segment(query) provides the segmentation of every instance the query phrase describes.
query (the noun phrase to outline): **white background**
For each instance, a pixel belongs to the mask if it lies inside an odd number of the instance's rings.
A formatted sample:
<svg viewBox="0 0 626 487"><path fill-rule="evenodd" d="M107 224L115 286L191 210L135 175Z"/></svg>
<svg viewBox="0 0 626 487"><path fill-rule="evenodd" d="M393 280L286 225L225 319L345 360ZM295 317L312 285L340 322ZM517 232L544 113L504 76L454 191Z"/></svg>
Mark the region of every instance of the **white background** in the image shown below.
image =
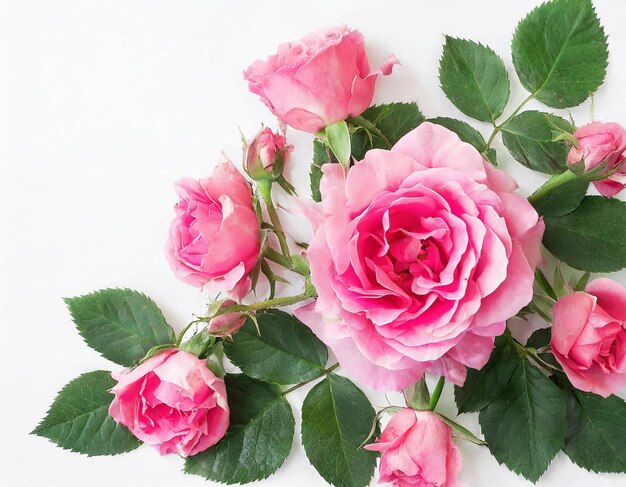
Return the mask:
<svg viewBox="0 0 626 487"><path fill-rule="evenodd" d="M223 149L237 162L240 157L239 127L250 137L262 123L273 124L271 116L242 81L242 71L253 59L271 54L279 43L300 37L309 31L343 22L360 29L366 37L374 68L392 51L402 62L392 76L379 80L376 102L417 100L426 116L442 115L463 118L438 89L437 69L444 33L485 42L502 55L511 73L514 103L525 98L510 63L509 42L516 23L535 5L534 1L287 1L34 1L0 1L0 209L3 225L0 241L0 487L213 485L181 473L182 461L176 455L162 458L148 446L118 457L88 458L61 450L44 439L27 435L46 411L56 392L69 380L88 370L116 367L85 346L60 299L107 287L124 286L139 289L154 297L175 329L180 330L195 312L203 312L207 297L174 279L163 256L163 246L176 197L171 186L178 177L206 177ZM610 63L606 82L594 98L596 119L626 122L626 2L599 0L595 3L610 40ZM470 486L531 485L497 463L486 449L460 442L464 466L461 476ZM559 454L539 486L617 486L626 484L626 476L589 474ZM264 484L275 487L324 485L296 441L286 464ZM288 175L302 195L308 195L307 165L310 159L310 136L292 131L289 138L297 146ZM543 180L500 153L501 164L516 176L525 195ZM588 102L573 111L579 125L590 120ZM449 386L441 402L444 413L456 414ZM307 388L290 396L296 418ZM464 415L459 420L478 433L475 415ZM385 396L368 391L375 405L386 406ZM306 239L306 227L299 226L296 235ZM400 405L400 398L392 393L388 399Z"/></svg>

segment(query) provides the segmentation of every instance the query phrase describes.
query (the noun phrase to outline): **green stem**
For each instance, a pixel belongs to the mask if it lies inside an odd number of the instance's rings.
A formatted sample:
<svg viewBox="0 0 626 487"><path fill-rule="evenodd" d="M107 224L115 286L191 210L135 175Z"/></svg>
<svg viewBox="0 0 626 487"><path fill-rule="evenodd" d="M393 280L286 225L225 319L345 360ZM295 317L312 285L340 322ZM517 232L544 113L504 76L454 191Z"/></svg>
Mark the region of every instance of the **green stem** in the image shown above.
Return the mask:
<svg viewBox="0 0 626 487"><path fill-rule="evenodd" d="M521 357L530 359L547 372L551 374L555 372L560 372L560 370L552 365L546 362L538 356L537 351L533 349L526 347L513 338L509 334L509 338L514 347L517 349Z"/></svg>
<svg viewBox="0 0 626 487"><path fill-rule="evenodd" d="M439 378L439 379L431 396L430 405L430 411L435 410L435 409L438 403L444 386L445 380L443 376Z"/></svg>
<svg viewBox="0 0 626 487"><path fill-rule="evenodd" d="M551 176L549 180L532 194L528 197L528 201L532 204L536 203L538 199L539 199L557 187L570 181L578 178L579 176L568 170L560 174L555 175Z"/></svg>
<svg viewBox="0 0 626 487"><path fill-rule="evenodd" d="M237 304L232 306L221 308L215 315L204 317L200 317L189 324L200 322L208 322L217 316L228 313L237 312L248 312L275 307L282 307L292 305L310 298L314 295L307 291L299 295L274 298L246 305L247 304Z"/></svg>
<svg viewBox="0 0 626 487"><path fill-rule="evenodd" d="M525 105L535 97L535 94L533 93L526 98L511 114L507 119L498 125L494 124L494 128L486 144L486 149L490 148L491 145L496 135L501 131L502 127L512 120L520 111Z"/></svg>
<svg viewBox="0 0 626 487"><path fill-rule="evenodd" d="M274 232L278 239L282 254L284 255L286 259L290 259L290 251L287 243L286 236L281 223L279 216L272 200L270 192L262 188L261 192L266 205L267 211L271 222L274 228ZM292 267L290 263L289 268Z"/></svg>
<svg viewBox="0 0 626 487"><path fill-rule="evenodd" d="M282 395L284 396L300 388L309 383L318 379L323 375L327 376L333 371L339 367L339 363L337 363L332 366L324 370L320 376L314 378L304 382L298 384L284 391L283 391Z"/></svg>
<svg viewBox="0 0 626 487"><path fill-rule="evenodd" d="M178 334L177 339L175 345L176 348L178 348L182 342L184 336L193 324L197 323L199 321L192 321L192 322L185 326L182 331Z"/></svg>
<svg viewBox="0 0 626 487"><path fill-rule="evenodd" d="M528 356L538 365L552 375L555 371L559 372L560 370L556 367L546 362L538 356L536 352L531 352L530 350L526 349L528 352Z"/></svg>

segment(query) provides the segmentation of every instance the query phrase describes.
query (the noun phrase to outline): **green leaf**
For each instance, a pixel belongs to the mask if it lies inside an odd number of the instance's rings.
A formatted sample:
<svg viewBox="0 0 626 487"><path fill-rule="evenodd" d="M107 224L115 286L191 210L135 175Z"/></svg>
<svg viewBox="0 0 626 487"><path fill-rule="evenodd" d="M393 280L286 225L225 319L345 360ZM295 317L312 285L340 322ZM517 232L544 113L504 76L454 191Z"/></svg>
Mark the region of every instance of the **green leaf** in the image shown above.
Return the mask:
<svg viewBox="0 0 626 487"><path fill-rule="evenodd" d="M512 57L514 66L523 86L540 101L549 106L557 108L564 108L579 105L602 84L606 73L608 48L605 34L590 0L553 0L539 6L529 13L518 25L512 41Z"/></svg>
<svg viewBox="0 0 626 487"><path fill-rule="evenodd" d="M494 122L502 113L510 96L510 82L503 61L495 52L488 47L472 41L446 36L446 42L444 46L439 68L439 77L442 89L446 95L461 112L475 119L486 122Z"/></svg>
<svg viewBox="0 0 626 487"><path fill-rule="evenodd" d="M467 123L463 121L446 117L436 117L427 121L443 126L456 133L462 141L468 143L473 146L486 158L495 166L497 166L497 154L494 148L488 148L483 136L475 129Z"/></svg>
<svg viewBox="0 0 626 487"><path fill-rule="evenodd" d="M340 121L326 127L325 132L328 144L333 153L337 159L344 167L348 167L350 163L351 151L351 144L350 135L347 123L344 121Z"/></svg>
<svg viewBox="0 0 626 487"><path fill-rule="evenodd" d="M497 151L493 148L488 148L483 154L492 165L496 166L498 165L497 158Z"/></svg>
<svg viewBox="0 0 626 487"><path fill-rule="evenodd" d="M100 370L84 374L64 386L55 399L45 417L32 433L50 440L62 448L90 456L103 455L114 455L130 451L140 446L141 442L133 436L126 427L114 421L108 414L108 409L114 397L109 391L117 382L110 377L110 372Z"/></svg>
<svg viewBox="0 0 626 487"><path fill-rule="evenodd" d="M267 478L281 466L289 454L293 440L294 430L294 420L290 406L278 387L239 374L226 376L227 393L230 410L230 425L225 437L214 446L186 460L185 472L202 476L208 479L228 484L246 483Z"/></svg>
<svg viewBox="0 0 626 487"><path fill-rule="evenodd" d="M537 330L531 335L527 341L526 346L530 348L539 349L546 346L550 344L551 338L551 328L543 328Z"/></svg>
<svg viewBox="0 0 626 487"><path fill-rule="evenodd" d="M224 342L220 340L213 348L210 355L206 358L206 364L207 368L213 372L217 376L221 378L225 377L224 362Z"/></svg>
<svg viewBox="0 0 626 487"><path fill-rule="evenodd" d="M565 278L562 271L561 267L558 263L555 268L554 277L553 281L554 289L558 299L572 292L568 289L567 290L568 285L566 286Z"/></svg>
<svg viewBox="0 0 626 487"><path fill-rule="evenodd" d="M414 386L413 392L410 399L408 403L409 407L418 410L430 410L430 403L431 399L430 394L426 380L423 375L422 377Z"/></svg>
<svg viewBox="0 0 626 487"><path fill-rule="evenodd" d="M613 395L606 398L593 394L572 390L568 395L567 407L568 419L568 428L564 451L572 461L581 467L596 472L617 472L626 473L626 450L623 445L626 437L626 404L623 399Z"/></svg>
<svg viewBox="0 0 626 487"><path fill-rule="evenodd" d="M557 298L556 294L553 287L549 282L546 277L541 270L537 268L535 271L535 283L545 294L547 296L552 299L556 300Z"/></svg>
<svg viewBox="0 0 626 487"><path fill-rule="evenodd" d="M405 135L423 122L424 117L415 103L399 103L394 103L371 106L359 116L348 120L355 128L352 134L352 154L355 159L362 160L368 150L377 148L384 149L389 149Z"/></svg>
<svg viewBox="0 0 626 487"><path fill-rule="evenodd" d="M463 387L454 386L455 399L459 413L480 411L489 405L494 398L506 387L514 370L518 363L518 354L510 344L509 338L505 336L495 338L495 347L486 365L481 370L467 369L467 377Z"/></svg>
<svg viewBox="0 0 626 487"><path fill-rule="evenodd" d="M591 276L589 272L584 272L579 278L572 286L574 291L583 291L587 285L589 281Z"/></svg>
<svg viewBox="0 0 626 487"><path fill-rule="evenodd" d="M439 413L436 413L443 422L452 428L458 437L466 440L478 445L487 445L487 443L479 438L466 428L452 420L443 415Z"/></svg>
<svg viewBox="0 0 626 487"><path fill-rule="evenodd" d="M310 169L310 183L312 199L317 202L321 202L320 184L323 174L321 168L323 164L337 162L333 160L333 156L327 145L316 139L313 144L313 162Z"/></svg>
<svg viewBox="0 0 626 487"><path fill-rule="evenodd" d="M514 158L523 165L531 169L548 174L556 174L567 170L566 162L568 151L567 145L562 141L553 141L554 133L557 129L573 132L573 126L566 120L554 115L536 111L526 111L517 115L502 127L502 139L505 146Z"/></svg>
<svg viewBox="0 0 626 487"><path fill-rule="evenodd" d="M478 416L482 430L491 452L498 462L504 464L511 470L534 482L538 480L545 471L554 457L563 446L566 432L565 402L563 393L550 379L524 359L520 359L508 385L501 392Z"/></svg>
<svg viewBox="0 0 626 487"><path fill-rule="evenodd" d="M153 301L142 293L128 289L105 289L87 295L64 299L80 334L88 345L109 360L129 368L139 362L153 347L175 343L175 333Z"/></svg>
<svg viewBox="0 0 626 487"><path fill-rule="evenodd" d="M249 317L243 327L234 334L231 341L224 342L225 352L232 363L239 367L246 375L269 382L285 385L309 381L321 375L328 359L327 347L314 335L310 329L293 316L277 309L271 309L256 314L258 329Z"/></svg>
<svg viewBox="0 0 626 487"><path fill-rule="evenodd" d="M580 270L592 272L614 272L626 267L626 203L616 199L597 196L586 196L577 209L567 215L555 217L549 216L544 218L546 228L543 239L543 244L552 254L572 267Z"/></svg>
<svg viewBox="0 0 626 487"><path fill-rule="evenodd" d="M364 487L370 484L376 463L376 453L360 448L368 436L376 414L369 401L362 391L347 379L330 373L326 379L315 386L305 398L302 409L302 442L306 453L311 463L326 481L337 487Z"/></svg>
<svg viewBox="0 0 626 487"><path fill-rule="evenodd" d="M536 196L531 196L529 200L539 214L543 216L562 216L571 212L577 208L586 194L589 183L587 180L576 176L569 172L565 172L560 175L554 176L535 192Z"/></svg>

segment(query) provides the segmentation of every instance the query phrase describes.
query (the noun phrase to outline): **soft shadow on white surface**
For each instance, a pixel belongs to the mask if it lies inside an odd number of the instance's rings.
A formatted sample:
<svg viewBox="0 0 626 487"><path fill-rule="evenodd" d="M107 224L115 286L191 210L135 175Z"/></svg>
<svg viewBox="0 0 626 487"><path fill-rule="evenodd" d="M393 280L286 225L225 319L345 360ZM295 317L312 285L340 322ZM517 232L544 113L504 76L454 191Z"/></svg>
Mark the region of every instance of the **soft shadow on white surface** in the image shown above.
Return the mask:
<svg viewBox="0 0 626 487"><path fill-rule="evenodd" d="M184 176L201 177L209 173L223 149L238 163L240 156L239 128L251 136L263 122L272 125L272 117L242 81L242 70L255 59L272 53L278 44L331 24L346 23L360 29L366 37L372 65L376 66L391 52L403 62L392 75L379 81L376 102L417 100L426 116L447 116L464 119L438 88L437 69L444 33L487 43L504 58L513 81L512 104L525 98L510 63L510 41L515 25L538 1L440 1L436 2L347 0L239 2L169 1L6 0L0 4L0 212L4 226L0 242L0 344L0 487L199 486L214 484L180 473L182 462L177 456L161 457L149 447L118 457L88 458L62 450L40 438L28 436L62 385L84 371L115 367L83 344L60 298L107 287L124 286L142 290L155 299L178 331L189 321L192 312L203 312L207 297L174 279L162 254L174 202L173 181ZM619 0L596 0L596 6L609 37L611 52L607 81L595 97L596 119L626 122L626 3ZM470 486L529 486L528 482L498 465L487 450L462 442L463 478ZM575 466L561 453L538 485L545 487L616 487L626 484L624 476L591 474ZM280 487L325 485L297 443L283 468L262 485ZM291 132L289 136L296 149L288 176L303 196L308 194L309 135ZM501 164L517 178L525 195L544 179L515 163L501 151ZM590 119L588 103L571 111L581 125ZM450 387L446 388L442 401L444 412L456 413ZM296 238L305 239L308 229L296 218L291 218ZM307 387L290 396L296 418ZM479 433L475 415L464 415L459 420ZM367 391L377 407L388 404L384 395ZM398 394L388 397L400 405ZM626 283L625 272L615 277Z"/></svg>

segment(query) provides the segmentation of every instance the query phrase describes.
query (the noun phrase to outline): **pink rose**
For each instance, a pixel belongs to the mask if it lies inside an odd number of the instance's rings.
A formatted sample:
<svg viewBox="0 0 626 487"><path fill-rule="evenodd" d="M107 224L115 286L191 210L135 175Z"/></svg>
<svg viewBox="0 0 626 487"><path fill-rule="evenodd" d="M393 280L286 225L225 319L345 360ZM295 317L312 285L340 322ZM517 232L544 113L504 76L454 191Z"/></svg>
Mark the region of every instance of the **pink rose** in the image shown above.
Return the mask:
<svg viewBox="0 0 626 487"><path fill-rule="evenodd" d="M462 465L461 453L451 440L451 429L432 411L417 411L405 408L393 416L375 444L365 445L366 449L381 452L379 484L388 482L397 487L426 486L449 487L463 487L465 484L457 479Z"/></svg>
<svg viewBox="0 0 626 487"><path fill-rule="evenodd" d="M247 319L247 315L240 312L229 312L217 316L210 320L209 324L207 327L207 331L210 335L217 336L227 336L231 335L241 328ZM220 309L238 305L234 300L225 300L221 305Z"/></svg>
<svg viewBox="0 0 626 487"><path fill-rule="evenodd" d="M196 287L206 286L213 292L223 291L237 298L243 297L250 289L249 273L253 269L260 250L260 228L257 216L253 208L251 187L230 161L217 166L210 177L199 181L189 178L179 180L175 187L180 199L175 208L176 216L171 225L166 250L168 260L178 279Z"/></svg>
<svg viewBox="0 0 626 487"><path fill-rule="evenodd" d="M584 161L585 170L589 171L601 163L606 163L606 171L610 172L620 165L622 167L605 179L593 182L597 190L604 196L611 197L621 191L626 185L626 168L622 164L626 158L626 130L620 125L616 123L606 123L594 122L580 128L573 133L574 137L578 140L579 148L572 147L568 155L568 163L572 164Z"/></svg>
<svg viewBox="0 0 626 487"><path fill-rule="evenodd" d="M382 390L398 390L419 380L426 367L460 385L465 381L466 367L481 368L488 359L496 336L505 330L505 320L513 316L532 299L534 270L540 258L540 245L544 228L542 221L527 200L515 194L516 185L514 180L485 161L476 149L442 126L424 123L404 136L391 150L370 150L363 161L353 165L346 177L340 164L323 165L321 214L311 218L315 231L308 250L312 278L319 299L296 313L335 353L343 368L364 384Z"/></svg>
<svg viewBox="0 0 626 487"><path fill-rule="evenodd" d="M551 345L554 356L562 366L569 379L576 388L606 397L626 386L626 289L609 278L599 278L590 282L584 292L577 292L563 297L553 306L553 317Z"/></svg>
<svg viewBox="0 0 626 487"><path fill-rule="evenodd" d="M268 126L259 132L248 144L246 150L246 156L245 169L252 179L257 180L267 179L268 175L272 177L277 177L281 175L288 153L293 150L293 146L287 145L285 135L278 133L274 133Z"/></svg>
<svg viewBox="0 0 626 487"><path fill-rule="evenodd" d="M117 422L129 428L133 435L144 442L157 448L161 455L176 453L188 457L205 450L219 441L225 434L229 424L229 412L224 381L213 374L206 366L205 361L187 352L171 349L154 356L133 369L125 372L111 374L119 382L111 391L115 396L109 408L109 414Z"/></svg>
<svg viewBox="0 0 626 487"><path fill-rule="evenodd" d="M357 116L367 109L372 101L376 80L380 74L389 75L393 66L399 62L391 55L379 70L371 72L365 51L363 35L345 26L337 27L312 33L298 41L279 46L277 54L271 56L265 61L257 60L243 73L249 84L250 91L260 96L262 100L278 118L297 129L312 133L351 116Z"/></svg>

